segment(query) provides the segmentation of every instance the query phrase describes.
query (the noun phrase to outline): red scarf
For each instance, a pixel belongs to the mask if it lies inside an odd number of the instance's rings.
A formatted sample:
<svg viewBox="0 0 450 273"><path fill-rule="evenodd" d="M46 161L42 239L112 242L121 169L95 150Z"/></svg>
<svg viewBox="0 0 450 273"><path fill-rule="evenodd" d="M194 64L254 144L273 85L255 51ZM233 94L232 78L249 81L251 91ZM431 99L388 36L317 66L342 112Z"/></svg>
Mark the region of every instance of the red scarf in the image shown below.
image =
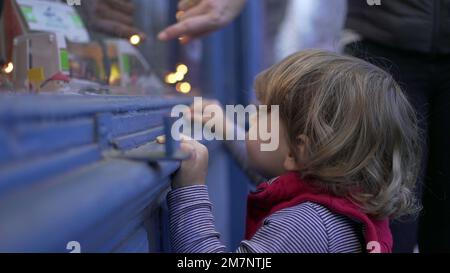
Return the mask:
<svg viewBox="0 0 450 273"><path fill-rule="evenodd" d="M388 219L382 220L376 220L361 211L360 207L356 204L345 198L335 196L323 191L319 190L300 178L298 172L290 172L278 178L272 183L263 183L258 187L256 192L249 194L247 208L246 239L250 240L262 225L265 218L280 210L298 205L307 202L311 202L319 204L327 208L334 213L346 216L358 222L362 223L365 227L364 237L367 244L367 249L372 252L391 253L393 242Z"/></svg>

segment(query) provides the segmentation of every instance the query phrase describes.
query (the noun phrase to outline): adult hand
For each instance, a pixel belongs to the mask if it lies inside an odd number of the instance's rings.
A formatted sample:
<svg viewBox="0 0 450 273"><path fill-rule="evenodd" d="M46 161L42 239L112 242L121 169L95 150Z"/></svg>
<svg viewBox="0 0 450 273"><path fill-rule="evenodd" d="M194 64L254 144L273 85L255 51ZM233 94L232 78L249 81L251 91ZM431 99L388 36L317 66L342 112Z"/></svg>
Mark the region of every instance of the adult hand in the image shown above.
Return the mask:
<svg viewBox="0 0 450 273"><path fill-rule="evenodd" d="M232 21L240 12L243 8L247 0L181 0L178 7L179 11L177 18L179 22L163 30L158 36L159 40L166 41L177 38L181 38L181 43L187 43L193 39L203 36L220 28L223 27Z"/></svg>
<svg viewBox="0 0 450 273"><path fill-rule="evenodd" d="M83 4L85 7L84 11L88 21L89 26L90 26L97 31L121 38L128 38L135 34L141 34L141 31L134 27L134 12L135 8L132 0L90 0Z"/></svg>

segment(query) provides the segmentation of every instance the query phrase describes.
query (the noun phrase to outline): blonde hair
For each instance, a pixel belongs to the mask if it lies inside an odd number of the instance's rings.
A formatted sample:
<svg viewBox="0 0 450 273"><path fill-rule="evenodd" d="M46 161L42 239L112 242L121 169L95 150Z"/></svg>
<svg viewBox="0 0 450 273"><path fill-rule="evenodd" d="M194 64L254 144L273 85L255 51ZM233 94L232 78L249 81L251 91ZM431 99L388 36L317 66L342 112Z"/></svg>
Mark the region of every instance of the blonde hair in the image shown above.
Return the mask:
<svg viewBox="0 0 450 273"><path fill-rule="evenodd" d="M379 68L360 59L317 50L308 50L293 55L262 73L256 78L255 89L260 100L263 104L280 106L280 119L286 127L289 145L294 152L300 143L299 135L307 136L307 161L296 156L300 169L300 173L335 195L348 197L359 204L365 212L377 218L394 218L417 212L418 206L413 193L417 178L420 164L420 150L418 129L415 112L400 88L391 75Z"/></svg>

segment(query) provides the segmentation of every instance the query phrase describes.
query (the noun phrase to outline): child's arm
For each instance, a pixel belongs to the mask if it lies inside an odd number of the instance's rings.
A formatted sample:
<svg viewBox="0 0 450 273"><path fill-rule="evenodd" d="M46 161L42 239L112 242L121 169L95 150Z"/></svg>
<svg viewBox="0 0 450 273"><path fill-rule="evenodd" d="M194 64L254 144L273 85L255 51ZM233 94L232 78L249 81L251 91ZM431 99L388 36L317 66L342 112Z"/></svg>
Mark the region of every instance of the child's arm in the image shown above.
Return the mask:
<svg viewBox="0 0 450 273"><path fill-rule="evenodd" d="M329 246L329 231L324 224L324 220L311 204L303 204L298 206L280 211L267 218L264 224L251 240L242 241L236 252L241 253L324 253L332 251ZM170 234L172 250L177 253L225 253L227 249L220 240L220 235L216 230L214 224L214 218L212 214L212 205L209 199L206 186L198 185L176 189L168 194L168 198L170 229ZM340 223L336 223L339 228Z"/></svg>
<svg viewBox="0 0 450 273"><path fill-rule="evenodd" d="M168 200L172 248L175 252L186 253L191 252L196 253L219 252L225 252L227 248L219 241L220 235L215 229L212 209L205 181L208 164L208 153L206 148L199 143L186 137L181 144L181 148L192 153L192 157L183 162L181 168L174 178L172 184L173 189L168 195ZM251 252L256 253L269 252L328 252L328 235L322 219L316 211L307 206L302 205L293 210L283 210L268 218L264 225L250 241L243 241L237 252Z"/></svg>

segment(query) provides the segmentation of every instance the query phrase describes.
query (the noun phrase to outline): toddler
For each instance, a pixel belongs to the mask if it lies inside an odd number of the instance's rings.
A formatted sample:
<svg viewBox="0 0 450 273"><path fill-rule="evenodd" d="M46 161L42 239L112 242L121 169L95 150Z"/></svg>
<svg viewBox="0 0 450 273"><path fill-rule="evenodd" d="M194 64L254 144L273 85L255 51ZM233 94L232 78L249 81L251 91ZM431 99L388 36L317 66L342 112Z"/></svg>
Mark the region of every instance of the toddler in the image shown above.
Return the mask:
<svg viewBox="0 0 450 273"><path fill-rule="evenodd" d="M307 253L370 252L392 252L392 237L388 226L391 219L417 212L417 205L413 193L419 167L419 150L417 122L414 111L401 89L389 74L377 67L361 60L324 51L308 50L293 55L260 74L254 83L257 96L262 105L279 105L279 147L274 151L261 151L260 146L264 141L256 139L246 141L247 165L269 180L260 184L248 197L246 236L236 251L243 253ZM192 152L191 158L183 162L172 183L173 189L168 195L172 246L175 252L223 252L227 249L221 242L215 228L205 179L207 171L208 151L203 145L186 137L182 142L182 149ZM259 119L272 120L258 115ZM226 121L226 128L233 125Z"/></svg>

